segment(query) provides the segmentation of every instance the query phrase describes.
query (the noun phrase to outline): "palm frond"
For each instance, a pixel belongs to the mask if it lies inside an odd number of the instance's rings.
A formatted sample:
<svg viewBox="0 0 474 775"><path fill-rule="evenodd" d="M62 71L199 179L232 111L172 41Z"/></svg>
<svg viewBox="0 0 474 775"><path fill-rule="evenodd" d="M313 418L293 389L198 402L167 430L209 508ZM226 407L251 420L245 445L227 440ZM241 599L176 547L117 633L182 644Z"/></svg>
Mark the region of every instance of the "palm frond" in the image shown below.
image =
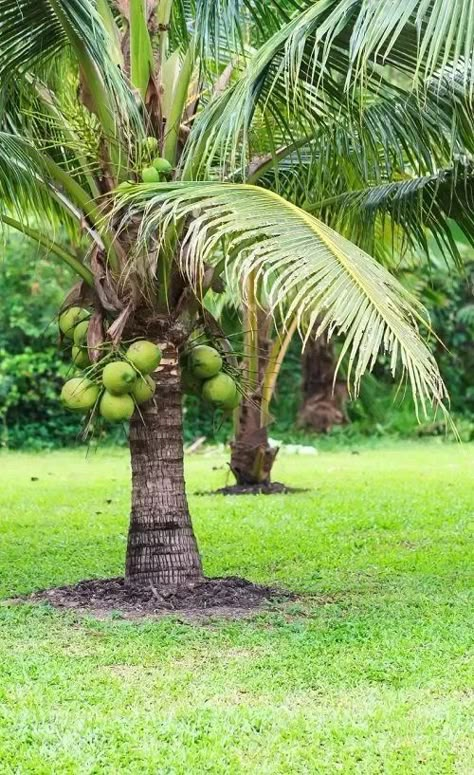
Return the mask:
<svg viewBox="0 0 474 775"><path fill-rule="evenodd" d="M392 0L375 4L366 0L321 0L297 14L260 47L248 62L246 70L231 90L210 103L196 122L189 151L195 170L198 163L209 174L211 161L229 160L229 167L245 168L252 143L251 124L261 111L271 131L277 129L291 140L291 130L298 136L313 131L315 126L349 115L357 122L373 96L385 90L394 70L406 82L405 97L412 91L419 107L437 101L433 81L438 81L442 72L444 92L451 92L461 86L472 102L473 58L461 62L456 46L460 41L449 39L446 49L442 37L446 21L434 8L442 4L435 0L407 0L394 4ZM392 36L382 35L378 40L375 22L366 48L360 33L361 23L368 24L372 17L379 19L381 32L389 29L396 18L404 22L394 26ZM469 0L453 0L456 14L463 12ZM467 50L474 47L474 28L465 39ZM444 103L438 100L437 108L441 110ZM411 13L402 13L410 5ZM430 49L436 45L437 53Z"/></svg>
<svg viewBox="0 0 474 775"><path fill-rule="evenodd" d="M472 0L451 0L448 4L443 0L399 0L395 3L391 0L377 0L377 2L361 2L357 18L351 36L353 67L361 75L371 60L389 61L396 53L396 62L404 55L406 59L411 54L416 63L415 72L427 80L450 64L452 70L461 73L464 84L472 96L474 88L474 74L472 67L474 56L474 28Z"/></svg>
<svg viewBox="0 0 474 775"><path fill-rule="evenodd" d="M347 115L317 127L312 137L304 137L295 144L279 148L277 153L268 155L258 162L258 157L249 169L250 182L258 181L262 185L278 192L298 205L303 206L356 189L408 175L421 175L431 173L451 159L453 153L464 149L458 137L449 137L454 114L437 110L435 104L426 104L422 110L413 96L409 97L396 91L381 94L363 112L356 121Z"/></svg>
<svg viewBox="0 0 474 775"><path fill-rule="evenodd" d="M248 42L262 42L279 29L281 25L289 21L293 13L301 9L306 4L300 0L175 0L173 4L171 30L175 45L179 45L183 48L188 46L192 36L204 67L207 61L220 61L224 52L240 53Z"/></svg>
<svg viewBox="0 0 474 775"><path fill-rule="evenodd" d="M88 112L77 98L77 83L69 72L64 72L62 87L54 89L35 76L28 76L18 81L9 81L0 92L0 130L24 139L30 143L41 153L45 153L66 171L94 196L98 196L99 192L94 176L100 172L99 161L100 128L96 117Z"/></svg>
<svg viewBox="0 0 474 775"><path fill-rule="evenodd" d="M41 152L27 139L0 131L0 213L11 215L20 222L46 229L46 237L55 240L57 234L62 235L66 234L79 245L85 234L102 249L107 248L110 264L117 260L112 235L104 225L101 211L85 189L46 154Z"/></svg>
<svg viewBox="0 0 474 775"><path fill-rule="evenodd" d="M252 140L249 128L259 108L273 138L277 132L291 140L293 132L300 136L306 132L313 133L315 123L319 124L329 116L334 118L340 110L347 112L353 97L344 93L344 78L349 66L349 58L347 36L340 44L338 40L324 53L319 49L315 61L304 49L301 53L297 74L289 68L284 54L285 44L300 19L308 17L308 10L284 25L268 39L247 59L246 68L232 88L210 102L195 122L188 149L187 175L201 166L204 174L209 171L214 160L226 160L232 170L243 170L247 164ZM337 0L324 0L312 7L313 29L318 28L323 36L327 30L328 17Z"/></svg>
<svg viewBox="0 0 474 775"><path fill-rule="evenodd" d="M437 115L441 118L443 127L446 127L446 121L450 122L450 134L454 142L456 142L469 153L474 154L474 135L472 131L474 120L474 99L471 91L466 84L464 69L445 67L426 83L426 101L433 105ZM474 79L474 59L469 65Z"/></svg>
<svg viewBox="0 0 474 775"><path fill-rule="evenodd" d="M378 237L379 228L387 220L393 229L402 234L408 248L414 251L421 248L429 258L430 250L430 234L445 258L452 258L461 267L463 262L453 232L453 222L459 227L470 244L474 247L474 163L470 160L459 160L453 167L439 170L432 174L418 177L407 177L401 180L368 187L358 191L351 191L308 209L329 221L338 229L342 229L354 239L372 246Z"/></svg>
<svg viewBox="0 0 474 775"><path fill-rule="evenodd" d="M5 84L10 79L21 77L52 62L53 58L66 47L72 46L76 54L83 57L81 64L87 59L91 72L103 85L110 98L110 109L115 110L124 126L133 125L135 132L143 133L143 125L134 95L120 68L116 65L103 21L92 0L2 0L0 7L0 83ZM106 106L99 106L100 111Z"/></svg>
<svg viewBox="0 0 474 775"><path fill-rule="evenodd" d="M29 219L37 223L46 225L49 229L67 232L72 238L77 238L79 221L83 215L82 211L74 211L74 206L67 199L56 182L52 180L46 161L31 143L13 134L0 131L0 211L13 215L22 222Z"/></svg>
<svg viewBox="0 0 474 775"><path fill-rule="evenodd" d="M227 247L225 265L229 278L244 288L251 272L257 279L272 310L281 313L287 324L296 313L300 329L309 332L316 327L316 335L340 333L346 338L341 357L349 352L349 376L357 393L363 373L373 367L380 350L389 353L392 372L400 365L402 376L409 378L415 399L424 407L427 400L443 403L445 389L434 359L416 331L416 322L423 320L423 312L417 303L387 271L362 251L323 223L273 193L254 186L212 183L140 185L118 199L117 208L125 207L124 224L131 218L140 219L138 242L141 249L158 239L164 240L169 229L178 223L189 223L179 255L182 270L199 293L205 264L216 265L215 251L224 243Z"/></svg>

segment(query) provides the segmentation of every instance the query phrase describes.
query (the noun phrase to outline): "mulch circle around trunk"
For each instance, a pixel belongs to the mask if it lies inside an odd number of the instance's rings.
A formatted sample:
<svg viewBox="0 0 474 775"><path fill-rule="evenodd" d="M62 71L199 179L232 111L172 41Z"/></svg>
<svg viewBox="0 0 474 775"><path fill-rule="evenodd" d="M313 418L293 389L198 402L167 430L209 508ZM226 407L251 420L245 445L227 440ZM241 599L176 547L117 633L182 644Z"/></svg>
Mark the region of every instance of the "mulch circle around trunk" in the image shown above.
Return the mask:
<svg viewBox="0 0 474 775"><path fill-rule="evenodd" d="M296 488L290 487L278 482L270 482L272 483L250 484L240 485L236 484L220 488L214 491L200 491L193 494L197 495L252 495L293 494L301 493L309 491L305 488Z"/></svg>
<svg viewBox="0 0 474 775"><path fill-rule="evenodd" d="M247 580L236 577L222 577L182 586L173 590L154 587L150 586L144 589L127 585L122 578L84 580L75 585L47 589L22 598L21 602L45 602L57 608L88 612L101 618L112 615L128 618L159 616L172 613L181 614L186 618L202 619L215 616L242 617L263 608L269 604L292 600L295 596L286 591L270 587L254 584Z"/></svg>

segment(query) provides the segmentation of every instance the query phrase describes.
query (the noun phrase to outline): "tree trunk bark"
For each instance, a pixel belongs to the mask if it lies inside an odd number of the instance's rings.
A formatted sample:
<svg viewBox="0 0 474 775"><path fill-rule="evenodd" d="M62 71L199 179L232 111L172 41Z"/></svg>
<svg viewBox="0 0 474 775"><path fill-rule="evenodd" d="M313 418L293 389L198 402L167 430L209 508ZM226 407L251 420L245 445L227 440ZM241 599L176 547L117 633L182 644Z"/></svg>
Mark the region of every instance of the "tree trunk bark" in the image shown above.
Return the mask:
<svg viewBox="0 0 474 775"><path fill-rule="evenodd" d="M327 433L333 426L345 424L347 420L345 409L345 403L347 399L347 389L345 384L337 381L334 385L334 378L336 366L334 350L331 342L324 335L309 341L302 356L303 385L302 383L303 400L298 417L298 425L303 428L308 428L320 433Z"/></svg>
<svg viewBox="0 0 474 775"><path fill-rule="evenodd" d="M179 363L177 350L171 345L160 345L164 351L160 366L154 375L157 387L154 399L143 405L135 412L130 425L130 445L132 472L132 504L126 563L126 579L128 583L141 586L175 586L198 581L203 578L201 562L193 530L186 497L183 462L182 409Z"/></svg>
<svg viewBox="0 0 474 775"><path fill-rule="evenodd" d="M271 341L269 337L272 321L270 317L260 308L257 315L259 329L255 332L258 337L256 352L258 353L257 362L257 374L248 374L249 382L254 384L254 389L250 395L244 397L238 411L235 438L231 445L231 456L230 467L238 486L268 484L271 480L271 472L279 448L269 446L267 426L263 421L262 402L262 387L265 369L269 366L268 360L271 348ZM247 362L247 372L249 367Z"/></svg>
<svg viewBox="0 0 474 775"><path fill-rule="evenodd" d="M268 442L268 435L267 428L261 426L261 395L254 393L250 400L244 398L240 408L236 436L231 445L231 456L230 467L238 485L247 485L270 484L272 467L278 452L278 447L271 447Z"/></svg>

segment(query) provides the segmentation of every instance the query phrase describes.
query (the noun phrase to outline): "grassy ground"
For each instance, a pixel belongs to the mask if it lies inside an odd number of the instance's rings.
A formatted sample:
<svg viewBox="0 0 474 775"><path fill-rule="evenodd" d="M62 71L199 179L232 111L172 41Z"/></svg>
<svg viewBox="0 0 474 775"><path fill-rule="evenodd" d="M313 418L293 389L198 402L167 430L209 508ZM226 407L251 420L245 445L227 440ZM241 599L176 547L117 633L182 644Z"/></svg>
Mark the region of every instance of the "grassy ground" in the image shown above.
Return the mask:
<svg viewBox="0 0 474 775"><path fill-rule="evenodd" d="M474 613L473 559L474 447L407 444L385 448L323 453L315 457L281 457L277 477L312 490L302 495L231 499L191 496L191 505L208 575L240 574L257 581L280 582L304 595L284 613L269 612L244 621L191 625L170 618L150 623L129 623L117 617L104 623L35 606L0 606L0 773L134 775L139 773L263 775L306 773L472 774L473 770L474 679L472 654ZM87 577L122 573L129 497L127 460L125 452L100 453L86 459L82 452L40 455L0 455L0 595L5 597ZM225 483L224 459L205 455L188 461L189 492Z"/></svg>

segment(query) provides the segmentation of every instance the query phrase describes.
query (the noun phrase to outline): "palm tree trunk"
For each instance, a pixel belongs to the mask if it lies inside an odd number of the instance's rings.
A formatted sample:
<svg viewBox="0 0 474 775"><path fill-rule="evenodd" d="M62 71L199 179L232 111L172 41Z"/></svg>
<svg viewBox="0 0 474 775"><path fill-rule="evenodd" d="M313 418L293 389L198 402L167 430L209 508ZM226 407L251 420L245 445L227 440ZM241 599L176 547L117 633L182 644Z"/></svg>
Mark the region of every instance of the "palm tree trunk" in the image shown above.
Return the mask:
<svg viewBox="0 0 474 775"><path fill-rule="evenodd" d="M167 344L164 349L162 362L155 376L157 386L155 399L140 407L141 413L136 411L130 426L130 445L132 472L132 504L126 563L126 578L129 583L141 586L175 586L203 579L201 562L193 530L186 497L183 463L182 402L178 356L175 348Z"/></svg>
<svg viewBox="0 0 474 775"><path fill-rule="evenodd" d="M252 346L253 358L247 357L246 362L249 384L253 384L254 388L250 395L244 397L238 411L235 438L231 446L231 456L230 467L238 486L268 484L271 480L271 471L279 448L269 446L266 421L267 411L263 411L263 395L262 391L265 369L269 367L269 359L271 348L270 334L272 323L271 316L266 314L261 308L256 311L254 341ZM248 363L252 360L254 364L252 368Z"/></svg>
<svg viewBox="0 0 474 775"><path fill-rule="evenodd" d="M240 407L235 440L231 445L231 456L230 467L238 486L265 484L269 484L271 480L271 472L279 448L269 446L267 428L261 425L261 394L255 393L248 399L244 398Z"/></svg>
<svg viewBox="0 0 474 775"><path fill-rule="evenodd" d="M337 381L334 385L336 362L333 346L325 334L316 339L312 338L308 342L302 356L303 385L302 383L303 399L298 418L298 426L316 431L320 433L327 433L333 426L345 424L347 420L345 409L345 403L347 399L347 389L345 384Z"/></svg>

